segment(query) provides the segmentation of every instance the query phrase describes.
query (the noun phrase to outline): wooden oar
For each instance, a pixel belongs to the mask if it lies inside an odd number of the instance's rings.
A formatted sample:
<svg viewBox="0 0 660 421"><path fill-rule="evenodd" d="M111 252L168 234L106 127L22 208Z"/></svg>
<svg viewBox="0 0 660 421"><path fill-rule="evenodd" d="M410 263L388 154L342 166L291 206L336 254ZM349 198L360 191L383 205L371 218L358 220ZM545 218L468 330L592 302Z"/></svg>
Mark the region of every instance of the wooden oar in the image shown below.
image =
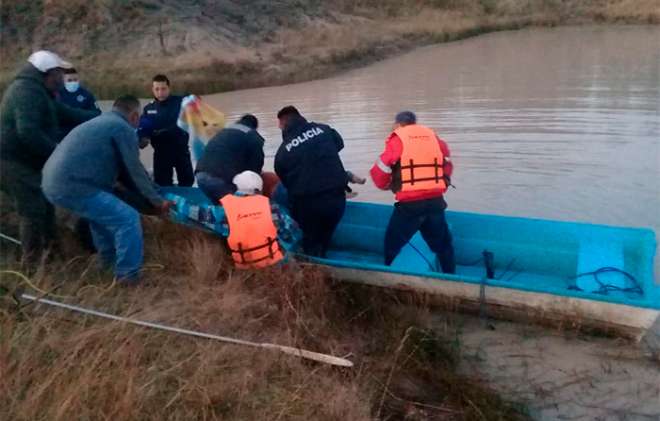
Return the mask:
<svg viewBox="0 0 660 421"><path fill-rule="evenodd" d="M21 294L23 299L94 316L160 330L198 337L215 340L227 343L266 349L277 350L286 354L327 364L344 367L352 367L353 363L346 359L302 349L298 348L268 343L259 343L221 336L174 327L115 315L81 307L43 298L39 298L28 294Z"/></svg>

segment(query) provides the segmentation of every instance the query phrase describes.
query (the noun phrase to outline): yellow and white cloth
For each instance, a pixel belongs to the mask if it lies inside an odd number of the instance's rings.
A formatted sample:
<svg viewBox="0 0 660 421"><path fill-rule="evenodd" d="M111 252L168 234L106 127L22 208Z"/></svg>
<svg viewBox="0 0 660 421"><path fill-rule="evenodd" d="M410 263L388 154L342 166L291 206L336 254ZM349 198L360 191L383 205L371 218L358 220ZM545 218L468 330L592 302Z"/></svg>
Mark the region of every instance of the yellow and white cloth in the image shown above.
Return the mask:
<svg viewBox="0 0 660 421"><path fill-rule="evenodd" d="M184 130L188 132L190 137L191 153L192 162L194 167L200 158L208 141L219 131L224 128L225 122L225 114L203 102L200 97L194 95L190 95L183 98L177 125Z"/></svg>

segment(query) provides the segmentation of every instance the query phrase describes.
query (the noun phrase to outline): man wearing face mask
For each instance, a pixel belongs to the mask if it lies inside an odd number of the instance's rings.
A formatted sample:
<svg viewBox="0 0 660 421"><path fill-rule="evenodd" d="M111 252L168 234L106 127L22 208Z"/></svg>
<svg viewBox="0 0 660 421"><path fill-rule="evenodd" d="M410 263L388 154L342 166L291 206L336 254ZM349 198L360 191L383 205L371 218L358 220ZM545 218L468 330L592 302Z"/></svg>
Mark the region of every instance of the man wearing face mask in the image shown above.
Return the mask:
<svg viewBox="0 0 660 421"><path fill-rule="evenodd" d="M51 203L67 209L90 222L94 243L103 266L113 270L118 282L128 284L137 282L143 259L143 240L139 212L114 194L113 189L118 182L135 195L140 197L150 204L155 213L166 214L173 203L165 200L156 191L139 158L138 139L135 131L140 117L140 104L136 97L127 95L119 98L114 102L112 111L79 126L60 143L44 166L42 188L45 195Z"/></svg>
<svg viewBox="0 0 660 421"><path fill-rule="evenodd" d="M83 87L81 86L78 71L74 68L69 69L64 69L64 76L63 74L64 85L59 91L57 97L58 101L71 107L80 109L100 112L93 94ZM75 126L70 124L66 125L62 124L62 132L64 138Z"/></svg>
<svg viewBox="0 0 660 421"><path fill-rule="evenodd" d="M19 215L20 235L24 260L29 264L38 262L44 250L48 248L55 235L54 209L43 196L40 188L42 167L60 139L60 123L79 124L98 115L97 111L78 110L55 101L55 96L63 84L63 69L73 67L53 52L42 50L33 53L5 92L0 107L0 187L15 204Z"/></svg>

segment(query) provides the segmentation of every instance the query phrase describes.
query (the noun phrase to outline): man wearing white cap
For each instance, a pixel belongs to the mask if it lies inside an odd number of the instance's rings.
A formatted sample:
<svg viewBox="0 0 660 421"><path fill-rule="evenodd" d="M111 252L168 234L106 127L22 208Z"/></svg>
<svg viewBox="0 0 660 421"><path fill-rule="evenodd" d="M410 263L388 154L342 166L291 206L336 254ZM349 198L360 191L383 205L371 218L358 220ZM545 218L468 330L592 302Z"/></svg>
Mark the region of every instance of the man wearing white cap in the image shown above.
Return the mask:
<svg viewBox="0 0 660 421"><path fill-rule="evenodd" d="M261 194L263 183L261 176L253 171L244 171L233 177L233 183L237 189L236 193L225 195L220 201L224 209L227 223L229 228L228 245L233 259L237 268L243 269L267 267L282 261L284 252L278 240L278 236L288 243L293 243L292 238L296 237L297 227L294 221L278 209L277 205L270 203L269 199Z"/></svg>
<svg viewBox="0 0 660 421"><path fill-rule="evenodd" d="M62 87L62 70L73 66L53 52L42 50L34 53L28 58L28 62L20 71L4 93L0 107L0 187L15 203L20 219L20 234L24 259L28 263L35 263L54 238L55 232L54 208L50 205L41 192L41 170L59 140L60 124L67 122L78 124L95 117L101 112L79 110L57 103L54 99L56 92Z"/></svg>

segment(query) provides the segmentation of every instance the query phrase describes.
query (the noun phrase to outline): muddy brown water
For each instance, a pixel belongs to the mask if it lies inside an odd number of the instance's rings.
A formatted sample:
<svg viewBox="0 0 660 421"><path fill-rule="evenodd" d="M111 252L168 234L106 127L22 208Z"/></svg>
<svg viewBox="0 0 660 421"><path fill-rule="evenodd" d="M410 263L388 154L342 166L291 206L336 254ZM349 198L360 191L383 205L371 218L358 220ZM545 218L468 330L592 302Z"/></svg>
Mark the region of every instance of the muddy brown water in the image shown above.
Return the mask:
<svg viewBox="0 0 660 421"><path fill-rule="evenodd" d="M206 96L207 101L233 118L250 111L259 117L266 141L267 168L272 168L272 159L282 139L274 115L283 105L294 104L310 119L331 124L343 135L346 147L341 154L346 167L365 176L384 145L395 112L405 109L416 111L420 122L432 127L449 143L456 168L452 181L457 187L446 195L451 210L652 228L660 234L660 26L594 26L500 32L457 42L427 47L331 78L293 85L245 90ZM378 190L370 183L360 187L358 200L392 202L391 193ZM660 259L656 259L656 281L660 276Z"/></svg>
<svg viewBox="0 0 660 421"><path fill-rule="evenodd" d="M416 111L421 122L434 128L450 144L456 168L453 181L458 187L447 194L450 208L456 210L652 228L660 235L660 26L598 26L501 32L449 44L427 47L328 79L299 84L210 95L204 98L233 118L250 111L260 117L262 133L267 140L267 168L272 168L272 158L281 140L274 115L281 106L295 104L308 118L331 124L341 132L347 145L341 155L347 167L365 175L381 150L394 114L403 108ZM511 399L527 404L535 420L660 419L660 367L635 355L635 347L615 340L567 336L557 331L493 321L489 329L479 319L466 317L460 338L466 372L475 372ZM370 184L358 187L360 200L390 203L392 196ZM143 152L145 164L150 167L150 149ZM660 275L656 257L656 281Z"/></svg>

